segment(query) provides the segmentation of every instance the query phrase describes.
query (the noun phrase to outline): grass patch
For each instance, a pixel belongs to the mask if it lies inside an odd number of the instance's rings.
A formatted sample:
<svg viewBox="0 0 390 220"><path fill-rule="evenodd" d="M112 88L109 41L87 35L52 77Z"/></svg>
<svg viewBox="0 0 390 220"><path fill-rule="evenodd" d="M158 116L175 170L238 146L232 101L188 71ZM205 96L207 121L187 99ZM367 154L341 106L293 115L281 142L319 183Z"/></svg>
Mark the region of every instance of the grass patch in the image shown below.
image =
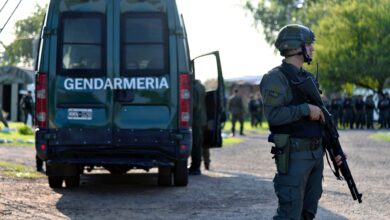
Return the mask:
<svg viewBox="0 0 390 220"><path fill-rule="evenodd" d="M9 131L5 131L3 130L3 126L0 127L0 139L10 140L13 142L9 143L0 143L0 145L5 146L28 146L33 147L35 143L28 143L30 140L30 142L35 140L35 135L34 133L26 134L22 134L19 132L20 130L26 133L26 126L24 123L16 122L18 123L12 122L7 123L9 124L10 129Z"/></svg>
<svg viewBox="0 0 390 220"><path fill-rule="evenodd" d="M44 176L40 173L35 171L31 168L20 164L16 164L3 161L0 161L0 173L10 177L21 178L26 178L31 179L43 177Z"/></svg>
<svg viewBox="0 0 390 220"><path fill-rule="evenodd" d="M223 145L224 147L227 146L238 144L242 142L243 142L243 140L239 138L235 137L227 137L229 138L224 138L223 141Z"/></svg>
<svg viewBox="0 0 390 220"><path fill-rule="evenodd" d="M261 127L258 126L257 128L252 127L250 122L249 120L245 120L244 123L244 135L246 131L264 132L268 132L268 129L269 127L267 122L263 122ZM232 125L231 120L228 120L227 122L226 120L223 130L225 133L230 133ZM236 124L236 133L239 133L240 125L237 121Z"/></svg>
<svg viewBox="0 0 390 220"><path fill-rule="evenodd" d="M371 135L370 138L377 140L383 141L390 142L390 132L378 132L378 133Z"/></svg>
<svg viewBox="0 0 390 220"><path fill-rule="evenodd" d="M225 122L225 125L223 129L223 133L226 135L223 139L223 146L229 146L239 144L244 141L243 140L239 134L238 136L239 132L240 126L238 122L236 124L236 137L230 137L232 124L229 120ZM252 133L263 133L268 132L268 123L264 122L262 123L262 127L252 127L250 121L245 119L244 124L244 134Z"/></svg>

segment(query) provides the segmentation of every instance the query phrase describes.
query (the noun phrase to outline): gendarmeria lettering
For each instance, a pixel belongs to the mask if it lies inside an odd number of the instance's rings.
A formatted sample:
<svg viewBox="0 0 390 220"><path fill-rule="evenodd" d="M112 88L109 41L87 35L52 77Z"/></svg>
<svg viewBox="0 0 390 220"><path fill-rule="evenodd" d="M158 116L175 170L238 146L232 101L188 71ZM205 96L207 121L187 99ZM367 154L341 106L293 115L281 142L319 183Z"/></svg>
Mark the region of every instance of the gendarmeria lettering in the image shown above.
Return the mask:
<svg viewBox="0 0 390 220"><path fill-rule="evenodd" d="M108 89L115 90L152 90L165 89L169 89L168 81L166 77L146 77L126 78L122 78L116 77L118 78L66 78L64 81L64 88L67 90L103 90L101 89L108 90Z"/></svg>

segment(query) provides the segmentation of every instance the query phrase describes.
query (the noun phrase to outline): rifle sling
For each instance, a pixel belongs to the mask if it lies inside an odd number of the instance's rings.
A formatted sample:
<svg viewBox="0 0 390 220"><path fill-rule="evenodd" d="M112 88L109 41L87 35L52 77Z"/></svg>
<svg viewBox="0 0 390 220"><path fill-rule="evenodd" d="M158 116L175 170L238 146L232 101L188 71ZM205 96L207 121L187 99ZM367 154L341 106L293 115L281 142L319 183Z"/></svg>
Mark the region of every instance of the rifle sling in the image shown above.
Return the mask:
<svg viewBox="0 0 390 220"><path fill-rule="evenodd" d="M335 166L335 169L332 168L329 158L329 154L328 156L329 153L327 149L328 148L324 148L326 149L325 153L327 161L328 164L331 170L338 180L343 180L343 179L339 172L337 168Z"/></svg>

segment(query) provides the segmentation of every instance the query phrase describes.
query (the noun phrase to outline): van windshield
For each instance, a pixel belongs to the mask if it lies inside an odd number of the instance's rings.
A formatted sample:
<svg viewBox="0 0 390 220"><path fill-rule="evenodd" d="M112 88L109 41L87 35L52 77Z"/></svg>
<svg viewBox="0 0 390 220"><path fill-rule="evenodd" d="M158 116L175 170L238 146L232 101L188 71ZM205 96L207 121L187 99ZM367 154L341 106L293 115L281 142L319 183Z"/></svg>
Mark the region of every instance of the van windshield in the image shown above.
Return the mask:
<svg viewBox="0 0 390 220"><path fill-rule="evenodd" d="M61 47L62 53L61 67L65 72L75 70L102 70L102 51L103 45L102 28L102 18L98 14L92 13L77 14L75 13L64 13L61 22L62 43Z"/></svg>
<svg viewBox="0 0 390 220"><path fill-rule="evenodd" d="M123 72L128 74L165 73L167 70L167 30L165 18L162 14L157 13L133 13L131 14L125 14L122 18L122 52L122 68Z"/></svg>

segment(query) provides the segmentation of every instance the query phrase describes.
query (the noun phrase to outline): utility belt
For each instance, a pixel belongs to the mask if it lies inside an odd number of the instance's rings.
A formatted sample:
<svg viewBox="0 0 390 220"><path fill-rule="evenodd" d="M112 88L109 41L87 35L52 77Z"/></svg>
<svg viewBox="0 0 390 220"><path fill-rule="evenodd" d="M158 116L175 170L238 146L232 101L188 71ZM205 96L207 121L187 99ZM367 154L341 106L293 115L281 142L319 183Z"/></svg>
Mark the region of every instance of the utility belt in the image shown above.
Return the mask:
<svg viewBox="0 0 390 220"><path fill-rule="evenodd" d="M312 151L319 149L322 145L322 138L290 138L290 152Z"/></svg>
<svg viewBox="0 0 390 220"><path fill-rule="evenodd" d="M298 138L292 137L288 134L272 134L268 137L268 141L276 144L271 148L271 153L274 154L274 158L277 166L278 174L288 174L288 169L290 154L290 152L294 152L313 151L319 149L322 145L322 138Z"/></svg>

